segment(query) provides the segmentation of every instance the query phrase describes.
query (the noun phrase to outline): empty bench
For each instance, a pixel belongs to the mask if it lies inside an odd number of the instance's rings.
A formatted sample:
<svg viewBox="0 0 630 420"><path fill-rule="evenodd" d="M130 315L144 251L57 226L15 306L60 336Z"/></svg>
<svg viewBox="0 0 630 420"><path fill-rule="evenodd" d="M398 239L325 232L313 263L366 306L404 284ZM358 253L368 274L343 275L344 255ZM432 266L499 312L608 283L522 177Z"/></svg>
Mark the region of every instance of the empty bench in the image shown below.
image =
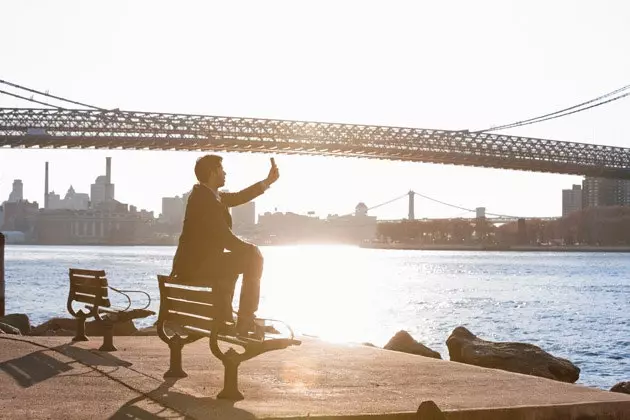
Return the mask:
<svg viewBox="0 0 630 420"><path fill-rule="evenodd" d="M108 281L104 270L69 269L70 286L67 304L68 312L77 319L76 335L71 341L88 341L85 329L85 320L92 317L103 328L103 343L99 350L104 351L117 351L113 343L113 328L116 323L144 317L155 314L156 313L147 309L151 302L150 296L145 292L137 290L119 290L108 285ZM147 296L148 302L143 308L131 309L132 303L128 293L141 293ZM110 289L126 298L127 306L123 308L112 307L108 293ZM75 310L73 306L74 303L83 304L81 309Z"/></svg>
<svg viewBox="0 0 630 420"><path fill-rule="evenodd" d="M265 326L258 324L256 334L248 337L236 336L234 323L230 321L226 322L221 319L225 312L225 297L220 295L209 287L192 287L182 283L175 277L158 275L160 295L160 307L157 326L158 335L170 348L170 361L169 370L164 374L164 378L182 378L187 376L182 367L182 347L207 336L212 354L220 360L224 367L224 387L216 398L241 401L244 397L238 389L238 368L241 362L269 351L282 349L295 345L301 345L300 341L295 339L290 327L288 337L276 338L265 337ZM223 352L218 345L219 341L243 347L244 351L240 353L230 347L227 351ZM176 325L175 332L171 332L167 323Z"/></svg>

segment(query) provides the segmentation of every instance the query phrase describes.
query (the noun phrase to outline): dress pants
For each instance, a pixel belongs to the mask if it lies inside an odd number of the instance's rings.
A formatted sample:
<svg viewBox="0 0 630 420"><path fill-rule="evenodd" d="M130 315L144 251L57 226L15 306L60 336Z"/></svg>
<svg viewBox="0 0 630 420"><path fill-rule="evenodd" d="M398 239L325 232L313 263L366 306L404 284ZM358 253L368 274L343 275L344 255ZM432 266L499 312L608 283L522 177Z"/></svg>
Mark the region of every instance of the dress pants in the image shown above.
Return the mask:
<svg viewBox="0 0 630 420"><path fill-rule="evenodd" d="M241 273L243 276L238 314L239 318L248 319L253 319L258 308L260 293L260 284L263 267L263 258L258 248L253 246L242 250L222 253L219 257L206 260L192 278L193 282L191 285L210 286L223 297L221 312L225 320L231 320L232 301L236 282Z"/></svg>

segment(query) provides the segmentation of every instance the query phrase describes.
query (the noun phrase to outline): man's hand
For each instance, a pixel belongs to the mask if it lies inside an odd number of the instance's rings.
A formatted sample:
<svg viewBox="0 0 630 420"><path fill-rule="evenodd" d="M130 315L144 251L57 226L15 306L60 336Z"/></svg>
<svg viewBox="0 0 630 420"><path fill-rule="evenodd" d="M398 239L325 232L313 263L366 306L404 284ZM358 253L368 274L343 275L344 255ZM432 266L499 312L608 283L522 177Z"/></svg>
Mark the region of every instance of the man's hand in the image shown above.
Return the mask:
<svg viewBox="0 0 630 420"><path fill-rule="evenodd" d="M268 175L266 179L267 185L270 185L277 181L280 175L279 176L279 171L275 163L274 158L271 158L271 168Z"/></svg>

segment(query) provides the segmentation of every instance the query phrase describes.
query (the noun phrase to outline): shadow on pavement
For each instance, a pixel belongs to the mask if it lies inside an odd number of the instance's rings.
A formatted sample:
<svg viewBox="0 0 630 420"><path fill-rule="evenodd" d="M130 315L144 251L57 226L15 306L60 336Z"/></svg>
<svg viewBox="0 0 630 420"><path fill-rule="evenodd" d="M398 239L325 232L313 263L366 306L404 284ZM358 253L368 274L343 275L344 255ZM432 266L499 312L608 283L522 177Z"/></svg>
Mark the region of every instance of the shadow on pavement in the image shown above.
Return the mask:
<svg viewBox="0 0 630 420"><path fill-rule="evenodd" d="M51 378L61 373L69 372L73 367L46 353L47 349L31 353L24 356L6 361L0 364L0 370L12 376L21 387L26 388Z"/></svg>
<svg viewBox="0 0 630 420"><path fill-rule="evenodd" d="M65 374L74 369L77 362L92 367L96 366L123 367L127 367L132 364L107 353L75 347L71 343L48 349L41 350L33 352L21 357L13 359L0 363L0 371L4 372L12 377L21 387L26 388L54 377L60 374ZM60 354L73 360L66 362L60 360ZM92 372L82 372L75 375L83 375Z"/></svg>
<svg viewBox="0 0 630 420"><path fill-rule="evenodd" d="M177 380L167 380L156 389L143 396L132 399L125 403L109 420L120 420L137 419L141 420L150 419L220 419L251 420L256 418L251 412L234 407L234 402L207 397L198 398L181 392L170 390ZM148 411L145 407L153 405L157 406L155 410ZM163 406L168 408L159 407L152 401L156 401Z"/></svg>

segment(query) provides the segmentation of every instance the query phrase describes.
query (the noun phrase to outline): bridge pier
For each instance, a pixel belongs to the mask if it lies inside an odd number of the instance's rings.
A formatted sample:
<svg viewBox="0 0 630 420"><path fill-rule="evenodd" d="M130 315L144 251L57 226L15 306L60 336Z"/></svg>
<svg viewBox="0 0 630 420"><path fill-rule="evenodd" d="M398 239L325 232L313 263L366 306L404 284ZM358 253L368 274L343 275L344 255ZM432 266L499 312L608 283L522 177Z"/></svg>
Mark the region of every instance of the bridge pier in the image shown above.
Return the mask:
<svg viewBox="0 0 630 420"><path fill-rule="evenodd" d="M408 220L415 220L414 204L415 204L414 200L415 196L415 192L411 190L408 193L409 198L407 199L409 200L408 207Z"/></svg>

